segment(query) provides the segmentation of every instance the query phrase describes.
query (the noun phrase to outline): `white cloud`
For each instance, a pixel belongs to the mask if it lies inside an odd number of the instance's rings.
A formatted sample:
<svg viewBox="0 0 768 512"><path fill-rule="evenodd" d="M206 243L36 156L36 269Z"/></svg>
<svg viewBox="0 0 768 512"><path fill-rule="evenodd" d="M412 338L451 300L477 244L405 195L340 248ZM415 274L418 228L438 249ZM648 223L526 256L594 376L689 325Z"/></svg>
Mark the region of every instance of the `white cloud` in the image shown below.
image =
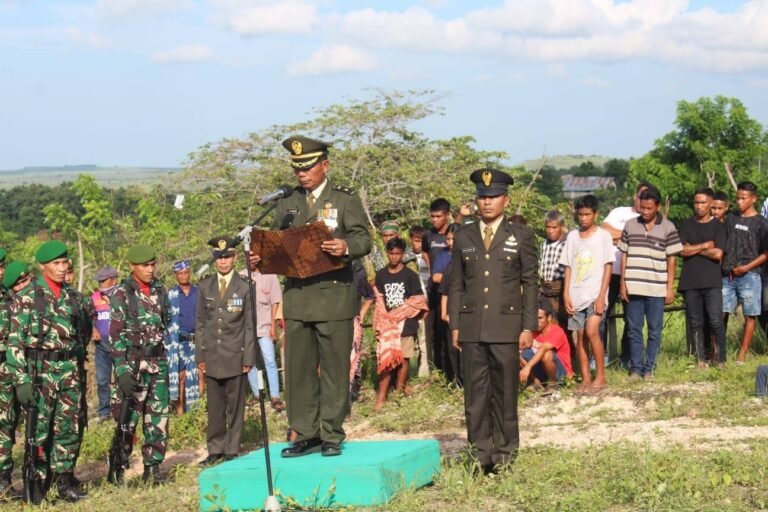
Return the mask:
<svg viewBox="0 0 768 512"><path fill-rule="evenodd" d="M211 2L221 10L216 17L230 30L241 36L256 36L273 33L302 34L308 33L318 24L317 11L314 5L302 0L290 0L279 2L262 3L227 0L220 0Z"/></svg>
<svg viewBox="0 0 768 512"><path fill-rule="evenodd" d="M548 75L554 78L561 79L567 79L569 76L568 70L566 66L560 63L555 63L547 66L546 71Z"/></svg>
<svg viewBox="0 0 768 512"><path fill-rule="evenodd" d="M106 49L112 47L112 41L106 37L94 32L85 31L78 27L69 27L63 30L64 38L79 46L82 46L97 49Z"/></svg>
<svg viewBox="0 0 768 512"><path fill-rule="evenodd" d="M151 60L157 63L193 63L206 61L214 58L214 51L206 45L202 44L191 44L180 46L153 54Z"/></svg>
<svg viewBox="0 0 768 512"><path fill-rule="evenodd" d="M305 61L291 63L288 68L289 73L297 75L317 75L352 72L366 71L375 68L374 58L365 51L347 45L333 45L321 48L311 55L309 59Z"/></svg>
<svg viewBox="0 0 768 512"><path fill-rule="evenodd" d="M173 12L184 11L192 8L194 4L192 0L98 0L96 4L96 8L99 13L108 16L116 17L137 16L167 12Z"/></svg>
<svg viewBox="0 0 768 512"><path fill-rule="evenodd" d="M739 72L768 68L768 0L750 0L731 12L720 12L710 8L688 10L688 0L507 0L501 7L476 9L459 18L441 19L423 7L411 7L402 11L383 11L367 8L329 17L327 25L333 27L334 38L341 37L346 43L411 51L474 54L482 56L550 62L563 62L580 60L614 62L632 59L642 59L717 72Z"/></svg>

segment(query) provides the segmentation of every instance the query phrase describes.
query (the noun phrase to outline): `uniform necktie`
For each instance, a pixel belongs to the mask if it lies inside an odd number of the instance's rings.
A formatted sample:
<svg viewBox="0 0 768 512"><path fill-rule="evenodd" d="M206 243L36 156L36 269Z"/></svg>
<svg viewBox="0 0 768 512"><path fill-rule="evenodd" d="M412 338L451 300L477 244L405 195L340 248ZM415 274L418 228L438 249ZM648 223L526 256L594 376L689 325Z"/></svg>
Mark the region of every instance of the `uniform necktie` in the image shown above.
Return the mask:
<svg viewBox="0 0 768 512"><path fill-rule="evenodd" d="M219 291L220 293L220 298L223 299L226 291L227 286L226 283L226 279L222 278L221 277L219 281L220 287Z"/></svg>
<svg viewBox="0 0 768 512"><path fill-rule="evenodd" d="M484 240L483 240L486 251L488 251L490 248L493 237L493 228L490 226L486 226L484 229Z"/></svg>
<svg viewBox="0 0 768 512"><path fill-rule="evenodd" d="M312 213L314 206L315 202L315 198L313 194L309 193L307 196L307 198L308 212Z"/></svg>

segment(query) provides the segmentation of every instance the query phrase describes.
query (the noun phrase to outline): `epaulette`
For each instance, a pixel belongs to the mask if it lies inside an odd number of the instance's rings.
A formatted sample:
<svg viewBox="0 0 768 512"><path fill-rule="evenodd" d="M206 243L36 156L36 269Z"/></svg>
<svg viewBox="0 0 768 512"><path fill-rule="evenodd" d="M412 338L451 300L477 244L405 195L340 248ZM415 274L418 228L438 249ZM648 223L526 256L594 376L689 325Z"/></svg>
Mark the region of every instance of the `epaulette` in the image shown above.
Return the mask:
<svg viewBox="0 0 768 512"><path fill-rule="evenodd" d="M354 194L354 190L348 187L341 185L334 185L333 188L334 190L346 193L346 194L350 195Z"/></svg>
<svg viewBox="0 0 768 512"><path fill-rule="evenodd" d="M247 274L246 276L244 276L237 272L235 272L235 276L239 277L243 282L247 284L248 282Z"/></svg>

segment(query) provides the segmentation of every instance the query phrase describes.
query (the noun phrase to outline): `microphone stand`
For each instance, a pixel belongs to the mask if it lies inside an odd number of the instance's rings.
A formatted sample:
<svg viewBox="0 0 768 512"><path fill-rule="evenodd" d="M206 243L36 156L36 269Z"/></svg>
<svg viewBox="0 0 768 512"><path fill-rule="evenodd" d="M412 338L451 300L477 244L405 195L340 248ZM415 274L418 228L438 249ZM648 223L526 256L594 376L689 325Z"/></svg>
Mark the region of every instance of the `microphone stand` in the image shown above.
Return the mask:
<svg viewBox="0 0 768 512"><path fill-rule="evenodd" d="M268 490L268 496L265 501L264 508L265 512L281 512L280 502L274 494L269 443L268 426L265 405L265 389L263 373L265 369L264 359L258 339L257 326L257 312L256 307L257 299L256 295L257 291L253 281L250 262L251 248L251 232L266 216L276 208L278 202L274 201L252 224L245 227L235 238L235 242L243 244L250 298L250 312L256 347L256 358L255 367L259 392L258 396L262 428L264 439L264 449Z"/></svg>

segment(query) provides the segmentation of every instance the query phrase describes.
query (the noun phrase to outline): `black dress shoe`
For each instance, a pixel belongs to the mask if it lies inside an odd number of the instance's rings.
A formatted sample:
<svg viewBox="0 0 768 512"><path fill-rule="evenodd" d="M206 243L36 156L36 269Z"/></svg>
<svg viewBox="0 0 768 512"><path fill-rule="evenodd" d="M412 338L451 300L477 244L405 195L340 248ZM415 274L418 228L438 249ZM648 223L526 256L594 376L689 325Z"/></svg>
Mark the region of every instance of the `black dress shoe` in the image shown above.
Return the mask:
<svg viewBox="0 0 768 512"><path fill-rule="evenodd" d="M499 468L499 466L494 464L484 464L483 466L482 464L482 469L483 475L487 476L492 474L494 475L498 474Z"/></svg>
<svg viewBox="0 0 768 512"><path fill-rule="evenodd" d="M209 466L214 465L221 461L225 456L222 454L209 454L204 460L199 463L200 466Z"/></svg>
<svg viewBox="0 0 768 512"><path fill-rule="evenodd" d="M236 459L238 456L238 454L225 454L223 457L222 462L227 462Z"/></svg>
<svg viewBox="0 0 768 512"><path fill-rule="evenodd" d="M290 447L284 448L281 452L281 456L285 458L298 457L319 452L323 443L319 437L295 442Z"/></svg>
<svg viewBox="0 0 768 512"><path fill-rule="evenodd" d="M336 443L324 442L322 445L322 456L328 457L331 456L338 456L342 453L340 445Z"/></svg>

